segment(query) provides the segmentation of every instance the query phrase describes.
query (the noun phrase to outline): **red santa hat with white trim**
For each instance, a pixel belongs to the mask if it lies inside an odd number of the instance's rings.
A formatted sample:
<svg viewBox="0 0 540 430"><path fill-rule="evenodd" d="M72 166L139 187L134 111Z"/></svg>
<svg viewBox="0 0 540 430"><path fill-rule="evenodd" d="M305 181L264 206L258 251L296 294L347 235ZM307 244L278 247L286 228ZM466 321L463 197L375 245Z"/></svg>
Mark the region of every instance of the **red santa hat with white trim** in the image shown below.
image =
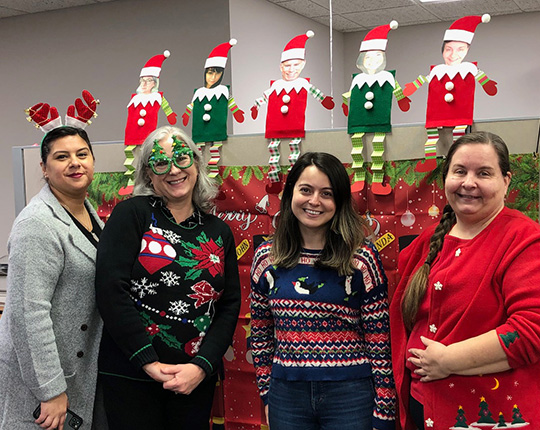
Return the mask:
<svg viewBox="0 0 540 430"><path fill-rule="evenodd" d="M392 20L389 24L383 25L376 27L367 33L365 37L360 46L360 52L366 51L377 50L384 51L386 50L388 34L390 30L398 28L398 21Z"/></svg>
<svg viewBox="0 0 540 430"><path fill-rule="evenodd" d="M308 39L314 37L314 31L308 30L305 34L299 35L290 40L285 47L282 53L281 58L281 62L293 59L298 59L305 60L305 45Z"/></svg>
<svg viewBox="0 0 540 430"><path fill-rule="evenodd" d="M170 52L166 49L162 54L154 56L148 60L144 67L141 70L140 77L146 76L150 76L154 77L159 78L159 77L164 60L170 56Z"/></svg>
<svg viewBox="0 0 540 430"><path fill-rule="evenodd" d="M466 16L455 21L446 31L444 35L444 41L457 41L471 44L474 36L477 25L481 23L486 23L490 22L491 18L489 14L485 14L481 16Z"/></svg>
<svg viewBox="0 0 540 430"><path fill-rule="evenodd" d="M226 43L221 44L217 46L212 50L207 59L205 63L205 68L214 67L218 67L225 68L227 60L228 53L231 47L237 45L237 40L233 38Z"/></svg>

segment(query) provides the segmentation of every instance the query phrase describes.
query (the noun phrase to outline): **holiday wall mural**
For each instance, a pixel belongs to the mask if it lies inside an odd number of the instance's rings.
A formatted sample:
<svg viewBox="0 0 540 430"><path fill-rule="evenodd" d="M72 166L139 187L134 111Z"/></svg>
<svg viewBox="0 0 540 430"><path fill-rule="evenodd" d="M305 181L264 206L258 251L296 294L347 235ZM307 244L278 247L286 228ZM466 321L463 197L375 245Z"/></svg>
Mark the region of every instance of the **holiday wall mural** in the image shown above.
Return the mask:
<svg viewBox="0 0 540 430"><path fill-rule="evenodd" d="M250 268L255 248L273 232L279 214L280 194L275 192L268 177L269 166L228 166L219 168L220 192L214 214L228 223L234 233L236 241L243 301L233 341L224 358L224 376L216 391L213 422L213 429L240 430L255 430L268 429L264 424L264 413L257 389L249 344L250 340L250 321L248 297L250 290ZM389 195L374 195L367 186L359 193L354 193L358 209L370 225L389 280L390 296L395 289L397 260L400 249L406 246L425 228L437 222L446 202L441 177L441 160L431 172L416 172L415 167L418 160L387 161L385 181L393 188ZM526 416L521 416L520 405L511 404L508 410L498 411L489 411L489 393L476 393L468 401L475 409L456 406L456 422L450 428L486 428L516 428L528 425ZM513 175L507 205L523 212L534 220L538 220L538 192L539 162L531 153L511 156ZM101 218L105 221L116 203L122 198L117 191L127 184L128 178L121 172L109 173L97 173L89 191L90 198L94 203ZM366 183L371 185L372 177L370 165L366 163ZM515 388L501 385L498 390L508 390L509 397ZM282 167L281 174L285 175L288 167ZM353 169L346 165L352 179ZM481 411L487 411L482 419Z"/></svg>

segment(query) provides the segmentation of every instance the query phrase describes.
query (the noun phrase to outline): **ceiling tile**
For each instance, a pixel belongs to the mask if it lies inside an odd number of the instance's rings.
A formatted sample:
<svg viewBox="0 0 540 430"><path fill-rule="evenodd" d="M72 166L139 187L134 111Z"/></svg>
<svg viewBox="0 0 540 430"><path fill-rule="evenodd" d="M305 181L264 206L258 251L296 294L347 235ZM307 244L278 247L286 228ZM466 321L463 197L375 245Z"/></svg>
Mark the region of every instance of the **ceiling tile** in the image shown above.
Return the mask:
<svg viewBox="0 0 540 430"><path fill-rule="evenodd" d="M540 0L513 0L521 10L526 11L540 11Z"/></svg>
<svg viewBox="0 0 540 430"><path fill-rule="evenodd" d="M398 7L410 6L412 1L408 0L368 0L332 0L332 8L334 13L341 14L345 13L369 11L386 9ZM318 3L325 0L317 0Z"/></svg>
<svg viewBox="0 0 540 430"><path fill-rule="evenodd" d="M306 17L310 18L318 16L323 16L328 14L328 9L320 5L309 0L291 0L291 1L280 3L278 5L297 13Z"/></svg>
<svg viewBox="0 0 540 430"><path fill-rule="evenodd" d="M22 11L17 10L9 8L4 7L0 7L0 18L3 18L15 16L20 15L25 13Z"/></svg>
<svg viewBox="0 0 540 430"><path fill-rule="evenodd" d="M91 4L96 2L93 0L1 0L0 5L5 7L26 12L39 12L60 9Z"/></svg>
<svg viewBox="0 0 540 430"><path fill-rule="evenodd" d="M334 14L333 19L332 25L335 30L343 32L350 32L366 30L368 29L357 24L339 15ZM329 16L314 17L310 19L329 27Z"/></svg>
<svg viewBox="0 0 540 430"><path fill-rule="evenodd" d="M422 23L428 23L440 21L433 15L429 12L415 6L410 6L406 7L401 7L371 11L343 14L344 17L366 28L373 28L379 25L387 24L394 20L398 21L399 25L410 25Z"/></svg>
<svg viewBox="0 0 540 430"><path fill-rule="evenodd" d="M476 0L463 0L458 2L442 3L424 3L421 7L437 16L442 20L453 20L470 15L481 15L485 13L488 13L492 15L509 14L521 12L520 9L514 1L506 0L483 0L480 2Z"/></svg>

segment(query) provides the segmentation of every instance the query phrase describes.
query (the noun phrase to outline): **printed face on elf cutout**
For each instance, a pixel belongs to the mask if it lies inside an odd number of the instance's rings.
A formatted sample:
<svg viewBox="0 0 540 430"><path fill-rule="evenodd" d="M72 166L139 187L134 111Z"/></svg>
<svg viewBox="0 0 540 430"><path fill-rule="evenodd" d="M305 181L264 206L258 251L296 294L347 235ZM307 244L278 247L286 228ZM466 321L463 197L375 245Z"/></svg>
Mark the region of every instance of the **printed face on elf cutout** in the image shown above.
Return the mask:
<svg viewBox="0 0 540 430"><path fill-rule="evenodd" d="M143 94L150 94L156 85L156 78L149 76L141 76L140 79L139 87L137 92Z"/></svg>
<svg viewBox="0 0 540 430"><path fill-rule="evenodd" d="M386 65L386 56L384 51L378 50L372 50L360 52L357 62L357 67L363 72L367 74L374 74L379 72L385 69Z"/></svg>
<svg viewBox="0 0 540 430"><path fill-rule="evenodd" d="M303 69L305 65L305 60L299 59L292 59L284 61L280 64L280 68L282 75L282 79L286 81L292 81L298 78Z"/></svg>
<svg viewBox="0 0 540 430"><path fill-rule="evenodd" d="M210 67L205 69L205 87L208 88L212 88L218 85L221 81L221 80L223 73L223 69L221 68L214 67Z"/></svg>
<svg viewBox="0 0 540 430"><path fill-rule="evenodd" d="M442 54L445 64L451 66L459 65L464 59L468 52L469 46L467 43L458 41L448 41L443 44Z"/></svg>

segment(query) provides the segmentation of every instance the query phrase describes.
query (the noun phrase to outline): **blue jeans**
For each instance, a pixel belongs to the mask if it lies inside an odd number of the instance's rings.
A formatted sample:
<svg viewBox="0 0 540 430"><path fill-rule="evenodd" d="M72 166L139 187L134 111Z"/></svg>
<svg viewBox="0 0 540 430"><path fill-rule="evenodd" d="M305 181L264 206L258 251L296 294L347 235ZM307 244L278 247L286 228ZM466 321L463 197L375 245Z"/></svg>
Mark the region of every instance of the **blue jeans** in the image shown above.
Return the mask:
<svg viewBox="0 0 540 430"><path fill-rule="evenodd" d="M371 378L364 378L359 380L345 381L290 381L273 378L271 381L268 399L269 411L269 424L271 430L373 430L372 422L375 392Z"/></svg>

